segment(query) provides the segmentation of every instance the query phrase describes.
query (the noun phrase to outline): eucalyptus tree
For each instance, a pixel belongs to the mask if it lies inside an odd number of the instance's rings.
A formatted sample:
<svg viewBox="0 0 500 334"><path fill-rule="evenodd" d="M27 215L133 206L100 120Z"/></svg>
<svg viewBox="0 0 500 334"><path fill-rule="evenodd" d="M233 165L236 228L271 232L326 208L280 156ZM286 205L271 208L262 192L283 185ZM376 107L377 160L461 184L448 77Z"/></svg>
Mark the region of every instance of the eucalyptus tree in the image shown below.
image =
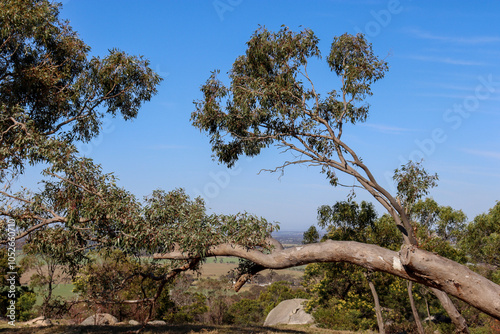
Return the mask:
<svg viewBox="0 0 500 334"><path fill-rule="evenodd" d="M68 23L59 18L59 5L47 0L8 0L0 2L0 177L6 186L0 192L0 219L4 226L9 219L15 219L17 236L7 238L7 229L1 228L1 238L4 245L26 237L30 254L50 254L52 259L67 266L72 276L88 260L89 249L120 250L136 256L171 251L180 246L195 259L168 262L158 271L135 272L129 280L145 276L159 284L155 296L127 302L142 303L155 303L166 283L183 271L196 269L210 242L234 242L251 247L266 246L265 239L275 227L265 220L248 214L230 215L208 215L200 198L192 200L180 189L168 192L157 190L142 201L118 185L114 174L106 174L91 159L79 157L73 143L77 141L88 141L99 133L104 117L120 115L126 120L136 117L141 106L155 95L161 78L151 69L146 59L113 49L103 58L89 55L90 49L71 28ZM39 190L22 189L14 194L9 186L24 169L26 165L47 162Z"/></svg>
<svg viewBox="0 0 500 334"><path fill-rule="evenodd" d="M69 26L68 22L59 18L60 5L46 0L8 0L0 2L0 179L5 184L0 193L0 214L4 224L7 217L20 218L11 202L20 199L21 206L30 204L32 200L21 194L13 194L10 187L27 164L45 162L57 169L61 166L71 166L79 170L90 163L82 159L77 167L74 158L78 154L72 144L75 140L87 141L99 134L104 117L120 115L125 119L135 118L142 104L155 96L161 78L149 67L149 62L144 58L127 54L117 49L111 49L108 55L103 58L89 55L90 49ZM52 223L61 222L65 219L45 219L42 215L37 223L32 225L21 219L18 226L22 231L18 238Z"/></svg>
<svg viewBox="0 0 500 334"><path fill-rule="evenodd" d="M125 119L135 118L142 104L156 94L158 85L161 79L149 66L149 62L141 57L127 54L117 49L111 49L105 57L89 56L90 47L85 44L65 21L59 18L59 4L46 0L4 0L0 4L0 176L4 177L8 174L22 172L26 163L53 162L75 151L70 144L75 140L88 141L99 133L103 118L107 115L120 115Z"/></svg>
<svg viewBox="0 0 500 334"><path fill-rule="evenodd" d="M294 153L290 159L270 171L281 171L289 165L304 164L319 166L331 185L340 185L338 172L353 176L357 182L356 187L364 188L387 210L402 233L403 241L402 250L398 253L375 246L349 241L327 242L305 245L298 248L284 249L278 246L269 254L231 244L215 244L206 250L209 255L231 255L243 257L258 264L259 268L284 268L307 263L346 261L374 270L383 271L429 286L453 295L495 317L500 318L500 287L458 263L423 250L418 247L411 222L403 202L383 187L359 155L344 140L345 124L357 124L366 120L370 108L364 99L372 94L371 86L385 75L389 65L374 54L371 46L362 35L354 36L347 34L334 38L326 62L339 79L339 87L321 95L308 71L309 62L320 57L317 37L308 29L295 33L285 27L275 33L263 28L257 30L247 43L246 53L236 59L228 75L229 84L218 78L220 71L214 71L201 87L202 99L195 102L195 110L192 115L192 124L208 134L214 155L219 162L231 167L242 156L258 156L264 148L274 145L285 151ZM462 331L468 331L458 312L451 316ZM178 252L157 255L166 258L184 258L188 255ZM457 310L449 304L446 310ZM443 293L443 300L450 300Z"/></svg>

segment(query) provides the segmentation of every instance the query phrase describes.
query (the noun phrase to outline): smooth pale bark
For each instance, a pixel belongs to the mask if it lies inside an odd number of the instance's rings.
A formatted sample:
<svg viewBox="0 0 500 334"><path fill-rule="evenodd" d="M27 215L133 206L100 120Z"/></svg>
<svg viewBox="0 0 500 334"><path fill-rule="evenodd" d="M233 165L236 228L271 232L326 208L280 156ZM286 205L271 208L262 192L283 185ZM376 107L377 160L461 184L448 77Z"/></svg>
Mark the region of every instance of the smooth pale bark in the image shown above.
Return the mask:
<svg viewBox="0 0 500 334"><path fill-rule="evenodd" d="M446 311L455 326L455 333L464 334L469 334L470 332L468 328L467 324L465 320L446 293L442 291L435 288L431 288L431 290L441 303L441 304ZM428 309L428 304L427 307ZM429 315L429 310L428 313Z"/></svg>
<svg viewBox="0 0 500 334"><path fill-rule="evenodd" d="M416 323L418 332L420 334L425 334L422 323L421 322L420 317L417 310L413 296L412 289L413 285L413 281L407 281L407 289L409 297L411 307L415 323Z"/></svg>
<svg viewBox="0 0 500 334"><path fill-rule="evenodd" d="M377 291L376 290L375 286L371 279L370 274L371 273L369 273L365 275L367 279L372 295L374 299L375 309L376 315L379 331L380 334L385 334L385 327L381 309Z"/></svg>
<svg viewBox="0 0 500 334"><path fill-rule="evenodd" d="M234 256L247 259L268 269L281 269L319 262L346 262L358 265L367 269L384 272L434 288L441 290L460 299L493 317L500 320L500 286L460 264L432 253L410 246L403 246L401 252L396 252L371 244L366 244L350 241L337 241L329 240L324 242L277 250L268 255L258 250L249 249L233 244L223 244L212 247L207 251L207 256ZM190 258L189 254L176 250L167 254L155 254L154 258L175 259L186 259Z"/></svg>

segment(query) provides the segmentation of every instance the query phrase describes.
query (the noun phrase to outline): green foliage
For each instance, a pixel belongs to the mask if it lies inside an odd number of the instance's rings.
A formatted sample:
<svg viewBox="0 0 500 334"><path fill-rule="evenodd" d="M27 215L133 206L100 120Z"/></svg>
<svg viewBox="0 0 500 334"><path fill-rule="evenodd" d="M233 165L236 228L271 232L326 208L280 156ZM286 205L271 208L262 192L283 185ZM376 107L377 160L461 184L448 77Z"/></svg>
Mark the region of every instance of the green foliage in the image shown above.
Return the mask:
<svg viewBox="0 0 500 334"><path fill-rule="evenodd" d="M163 191L155 191L151 197L147 199L144 209L145 224L139 227L133 227L136 235L138 229L149 231L134 241L139 244L138 248L154 252L164 252L171 251L174 246L179 246L181 250L195 256L204 257L209 246L225 243L234 243L248 248L267 247L265 240L277 227L263 219L247 213L241 213L234 215L206 215L203 201L199 198L192 201L183 189L179 189L167 193Z"/></svg>
<svg viewBox="0 0 500 334"><path fill-rule="evenodd" d="M370 85L383 77L388 68L386 63L375 56L370 45L362 35L353 36L346 34L334 39L327 62L342 84L340 93L334 90L322 97L318 94L307 71L309 61L320 58L319 41L312 31L306 29L296 33L283 26L278 32L271 32L264 28L257 30L247 43L247 52L236 59L229 74L230 86L225 86L217 77L218 71L214 71L202 87L203 99L195 102L196 111L192 115L192 124L209 134L213 152L220 162L232 166L241 155L256 156L264 148L274 144L303 153L308 152L306 160L301 160L296 163L313 161L321 166L334 185L337 179L330 168L340 166L333 162L332 157L347 148L340 140L343 123L364 122L368 113L368 105L355 106L355 102L359 102L372 93ZM334 135L334 129L338 129L338 133ZM286 162L284 166L295 162Z"/></svg>
<svg viewBox="0 0 500 334"><path fill-rule="evenodd" d="M426 199L417 201L412 207L410 214L416 233L416 237L420 248L433 252L460 263L467 263L464 251L457 247L457 242L464 229L466 218L465 214L460 210L455 210L448 206L439 206L431 197Z"/></svg>
<svg viewBox="0 0 500 334"><path fill-rule="evenodd" d="M384 77L388 67L386 62L377 58L373 53L371 45L361 33L353 36L346 33L338 37L334 37L330 53L327 59L328 65L338 76L343 78L342 83L342 91L348 93L353 100L361 101L368 95L372 95L371 90L371 85L378 80ZM353 108L348 118L353 124L357 121L363 121L366 119L368 110L364 108L357 109Z"/></svg>
<svg viewBox="0 0 500 334"><path fill-rule="evenodd" d="M175 308L171 311L163 316L163 320L169 323L191 323L195 322L200 319L203 314L209 310L206 304L206 298L203 294L199 293L195 293L191 296L194 300L190 304L182 306L176 309Z"/></svg>
<svg viewBox="0 0 500 334"><path fill-rule="evenodd" d="M312 313L316 321L321 327L332 328L339 330L350 330L354 331L370 329L375 329L376 325L376 321L371 314L373 312L367 304L361 303L354 304L348 303L347 305L339 304L335 304L329 307L320 308Z"/></svg>
<svg viewBox="0 0 500 334"><path fill-rule="evenodd" d="M397 183L397 194L402 204L408 211L411 210L414 203L424 196L428 194L430 189L436 186L438 178L437 174L429 175L426 170L422 166L422 162L417 162L409 161L406 165L402 165L399 169L396 169L393 178Z"/></svg>
<svg viewBox="0 0 500 334"><path fill-rule="evenodd" d="M71 28L68 23L59 18L59 5L47 0L7 0L0 3L0 116L0 155L2 178L9 167L22 172L25 161L32 163L43 161L57 161L67 153L74 151L69 145L73 140L89 140L98 134L103 117L107 114L114 116L119 113L126 119L134 118L143 102L149 101L155 93L161 78L149 68L149 62L141 57L131 56L116 49L111 49L109 55L103 58L89 56L90 47L85 44Z"/></svg>
<svg viewBox="0 0 500 334"><path fill-rule="evenodd" d="M142 299L148 298L156 293L156 286L155 281L149 277L155 275L159 276L169 269L163 268L147 262L143 264L139 258L133 258L118 250L109 251L103 250L99 252L94 252L88 255L92 260L83 267L73 281L75 287L74 292L90 303L99 304L114 303L119 304L120 301Z"/></svg>
<svg viewBox="0 0 500 334"><path fill-rule="evenodd" d="M326 205L322 206L318 209L318 225L323 228L328 228L328 233L326 238L334 240L346 240L363 242L367 242L368 235L364 232L368 227L373 227L377 214L374 208L373 204L363 201L360 206L355 202L337 202L331 207Z"/></svg>
<svg viewBox="0 0 500 334"><path fill-rule="evenodd" d="M390 249L394 251L399 251L403 240L400 231L396 227L394 220L389 214L385 214L378 218L375 222L373 226L369 231L371 243L378 245L382 247Z"/></svg>
<svg viewBox="0 0 500 334"><path fill-rule="evenodd" d="M265 320L263 304L258 300L247 299L243 299L231 305L228 310L228 321L233 324L242 325L261 325Z"/></svg>
<svg viewBox="0 0 500 334"><path fill-rule="evenodd" d="M313 225L309 227L309 228L303 235L303 239L302 243L304 244L315 243L319 241L319 233L314 225Z"/></svg>
<svg viewBox="0 0 500 334"><path fill-rule="evenodd" d="M439 206L432 198L427 198L424 200L418 200L412 209L411 214L415 221L429 233L431 233L444 240L456 243L464 229L467 216L460 210L455 210L448 206Z"/></svg>
<svg viewBox="0 0 500 334"><path fill-rule="evenodd" d="M500 202L497 202L493 208L487 213L481 214L475 217L474 220L467 225L460 242L461 248L468 253L473 261L481 263L486 263L494 266L498 269L500 265Z"/></svg>
<svg viewBox="0 0 500 334"><path fill-rule="evenodd" d="M273 282L265 291L263 291L260 295L258 300L264 308L264 315L266 315L275 307L280 303L285 300L297 298L308 298L309 296L304 290L291 287L289 282L283 281Z"/></svg>
<svg viewBox="0 0 500 334"><path fill-rule="evenodd" d="M26 321L34 317L33 306L35 305L36 301L36 294L33 292L29 292L22 294L18 299L16 305L17 311L19 312L19 316L18 320L21 321Z"/></svg>

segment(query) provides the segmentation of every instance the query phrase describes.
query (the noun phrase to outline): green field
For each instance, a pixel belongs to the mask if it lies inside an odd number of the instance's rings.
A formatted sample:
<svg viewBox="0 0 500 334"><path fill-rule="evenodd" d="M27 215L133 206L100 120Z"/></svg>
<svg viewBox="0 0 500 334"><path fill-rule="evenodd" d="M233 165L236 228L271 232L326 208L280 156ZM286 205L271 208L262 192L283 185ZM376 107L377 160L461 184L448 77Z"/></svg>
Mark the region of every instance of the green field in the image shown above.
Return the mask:
<svg viewBox="0 0 500 334"><path fill-rule="evenodd" d="M66 284L62 283L57 285L55 289L53 291L53 295L56 296L60 296L66 299L69 299L73 297L76 297L76 295L73 291L74 285L72 284ZM35 287L34 291L37 297L35 305L41 305L43 297L40 293L38 293L40 289Z"/></svg>

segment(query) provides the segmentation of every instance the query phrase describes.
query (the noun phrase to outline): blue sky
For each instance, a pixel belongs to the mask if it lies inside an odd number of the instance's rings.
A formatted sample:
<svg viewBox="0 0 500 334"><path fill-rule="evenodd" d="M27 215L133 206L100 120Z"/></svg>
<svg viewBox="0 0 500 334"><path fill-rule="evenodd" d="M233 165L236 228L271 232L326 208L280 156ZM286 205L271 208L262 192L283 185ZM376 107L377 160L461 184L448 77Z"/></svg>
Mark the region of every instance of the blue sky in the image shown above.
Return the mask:
<svg viewBox="0 0 500 334"><path fill-rule="evenodd" d="M302 166L291 167L281 176L258 171L280 165L285 157L272 147L253 159L243 158L232 171L212 160L208 137L190 124L193 101L201 97L199 89L215 68L226 74L237 57L245 52L245 43L260 24L274 31L285 25L297 31L304 27L312 29L321 41L320 46L324 59L328 54L333 37L345 33L365 32L377 54L388 61L390 69L385 78L374 85L370 116L365 124L344 129L344 138L361 156L382 184L392 191L393 187L390 177L395 169L408 160L424 158L424 167L440 176L439 186L430 195L441 204L463 210L470 219L492 207L500 197L500 146L498 129L500 124L500 2L496 1L258 1L242 0L186 1L66 0L60 13L92 49L92 55L105 56L108 49L117 48L132 54L143 55L151 61L151 67L164 77L157 96L143 107L137 119L128 122L118 119L106 119L101 135L88 144L79 144L80 151L101 164L106 172L114 172L120 180L120 184L141 198L159 187L167 190L182 187L191 195L205 197L210 212L227 213L246 211L281 223L281 230L304 230L316 222L317 206L346 199L348 189L331 187L317 168ZM310 73L317 86L324 91L337 89L339 82L323 62L317 62ZM364 191L357 191L356 201L372 200ZM353 184L353 179L343 178L344 183ZM377 205L379 215L385 212Z"/></svg>

